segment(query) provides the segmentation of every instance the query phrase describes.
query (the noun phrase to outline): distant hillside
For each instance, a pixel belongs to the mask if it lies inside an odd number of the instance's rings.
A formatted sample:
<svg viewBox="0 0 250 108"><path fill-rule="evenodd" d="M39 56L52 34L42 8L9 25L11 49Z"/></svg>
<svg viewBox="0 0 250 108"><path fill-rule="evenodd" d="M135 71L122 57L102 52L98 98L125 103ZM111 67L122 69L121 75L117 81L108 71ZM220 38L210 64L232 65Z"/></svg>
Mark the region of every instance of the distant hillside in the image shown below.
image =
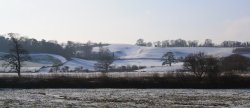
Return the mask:
<svg viewBox="0 0 250 108"><path fill-rule="evenodd" d="M109 49L113 52L114 52L117 57L122 58L128 58L126 59L133 58L161 58L164 53L169 52L169 51L174 53L176 57L184 57L192 53L204 52L207 54L221 57L231 55L234 48L229 48L211 47L170 47L166 48L150 47L146 47L133 45L125 44L111 44L113 45L105 46L105 47ZM92 50L97 52L98 51L98 47L96 47Z"/></svg>
<svg viewBox="0 0 250 108"><path fill-rule="evenodd" d="M186 55L193 53L204 52L207 54L219 57L224 57L233 54L233 52L234 48L229 48L207 47L171 47L167 48L147 47L140 46L125 44L111 44L113 45L104 46L104 47L109 49L114 53L117 58L113 63L112 66L130 66L134 65L139 66L145 66L148 68L141 70L144 71L161 71L165 70L174 71L174 70L182 68L182 63L174 64L173 63L173 67L160 67L162 66L162 62L160 59L164 53L168 52L170 51L174 53L176 58L188 56ZM37 53L35 54L30 54L32 58L32 61L26 62L26 69L31 71L38 70L42 67L45 66L51 66L56 63L62 64L59 67L62 68L68 67L69 71L73 71L76 69L80 69L93 71L95 70L94 66L96 62L96 61L92 60L88 60L75 57L71 57L71 58L67 60L66 58L60 55L43 53ZM99 51L99 47L94 47L92 52L97 52ZM49 71L51 67L47 67L49 68L42 70L44 72L48 72ZM249 57L250 57L250 53L245 53L241 55L243 55ZM6 53L0 53L0 57L4 55ZM0 61L0 66L3 62L4 61ZM1 70L4 70L2 66Z"/></svg>

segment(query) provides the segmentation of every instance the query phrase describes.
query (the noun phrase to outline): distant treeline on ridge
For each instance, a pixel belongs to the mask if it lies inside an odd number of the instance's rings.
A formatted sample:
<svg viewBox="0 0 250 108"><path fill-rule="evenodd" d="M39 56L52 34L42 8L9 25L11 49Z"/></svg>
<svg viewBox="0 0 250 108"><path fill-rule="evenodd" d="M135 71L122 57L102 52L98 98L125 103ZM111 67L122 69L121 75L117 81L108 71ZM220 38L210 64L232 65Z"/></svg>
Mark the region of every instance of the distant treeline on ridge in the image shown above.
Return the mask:
<svg viewBox="0 0 250 108"><path fill-rule="evenodd" d="M25 49L31 53L45 53L56 54L61 55L67 58L73 57L77 57L87 59L95 59L95 55L92 52L93 47L99 47L108 45L109 44L95 43L89 41L86 43L81 43L70 41L69 41L66 43L58 43L58 42L53 40L47 41L43 39L39 41L40 40L33 39L35 38L20 37L20 42ZM11 46L10 47L11 42L12 42L10 38L6 36L0 35L0 52L8 52Z"/></svg>
<svg viewBox="0 0 250 108"><path fill-rule="evenodd" d="M223 41L222 43L218 44L212 43L214 42L210 39L206 39L204 43L199 43L199 41L195 40L187 40L189 41L181 39L171 40L167 40L151 42L145 42L144 39L139 39L136 41L136 45L139 46L156 47L164 47L162 48L167 47L250 47L250 42L246 42L232 41Z"/></svg>

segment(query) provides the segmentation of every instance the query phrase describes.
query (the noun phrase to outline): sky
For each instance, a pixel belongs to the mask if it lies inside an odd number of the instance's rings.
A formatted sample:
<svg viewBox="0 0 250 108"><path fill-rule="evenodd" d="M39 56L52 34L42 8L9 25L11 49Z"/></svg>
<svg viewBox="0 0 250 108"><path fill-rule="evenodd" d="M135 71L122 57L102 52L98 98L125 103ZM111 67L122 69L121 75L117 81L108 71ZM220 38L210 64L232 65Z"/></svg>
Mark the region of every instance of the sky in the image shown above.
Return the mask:
<svg viewBox="0 0 250 108"><path fill-rule="evenodd" d="M90 40L94 42L117 43L123 43L134 44L137 39L142 38L146 41L168 40L181 38L187 40L198 40L201 42L208 38L213 40L215 42L220 42L224 40L250 41L250 0L0 0L0 34L15 33L28 37L38 39L55 40L59 42L73 41L80 42L86 42Z"/></svg>

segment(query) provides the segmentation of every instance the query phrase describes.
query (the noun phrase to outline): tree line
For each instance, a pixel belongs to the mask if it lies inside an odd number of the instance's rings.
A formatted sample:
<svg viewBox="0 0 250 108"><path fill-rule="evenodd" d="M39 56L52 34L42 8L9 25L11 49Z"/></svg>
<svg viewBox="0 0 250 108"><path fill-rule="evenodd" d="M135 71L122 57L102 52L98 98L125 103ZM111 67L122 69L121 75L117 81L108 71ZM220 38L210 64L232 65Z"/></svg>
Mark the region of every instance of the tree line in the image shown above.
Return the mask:
<svg viewBox="0 0 250 108"><path fill-rule="evenodd" d="M45 53L56 54L61 55L67 58L74 57L82 58L87 59L96 59L96 54L93 54L92 51L93 47L102 46L108 45L109 44L97 43L89 41L85 43L76 42L70 41L65 42L67 43L59 43L55 40L49 40L49 41L42 39L43 40L38 40L33 38L29 38L18 35L20 34L13 33L9 33L6 35L0 35L0 52L8 52L11 48L12 40L10 37L10 35L14 35L19 37L19 42L28 52L33 53Z"/></svg>
<svg viewBox="0 0 250 108"><path fill-rule="evenodd" d="M194 53L190 54L180 61L183 62L183 71L188 72L192 72L197 79L201 81L202 79L207 78L213 80L215 80L223 74L240 74L240 72L245 72L250 70L250 58L244 56L239 54L233 54L229 56L225 57L220 57L222 58L211 56L213 55L206 55L205 53L201 52L197 53ZM162 57L162 61L163 61L162 65L167 65L167 63L170 67L172 63L177 62L177 60L172 52L166 52Z"/></svg>
<svg viewBox="0 0 250 108"><path fill-rule="evenodd" d="M186 40L182 39L170 40L157 41L153 42L147 42L143 40L145 39L139 39L136 41L136 45L138 46L155 47L163 47L161 48L170 47L250 47L250 42L246 42L232 41L223 41L223 42L219 44L215 44L211 39L205 39L204 43L199 43L199 41L197 40Z"/></svg>

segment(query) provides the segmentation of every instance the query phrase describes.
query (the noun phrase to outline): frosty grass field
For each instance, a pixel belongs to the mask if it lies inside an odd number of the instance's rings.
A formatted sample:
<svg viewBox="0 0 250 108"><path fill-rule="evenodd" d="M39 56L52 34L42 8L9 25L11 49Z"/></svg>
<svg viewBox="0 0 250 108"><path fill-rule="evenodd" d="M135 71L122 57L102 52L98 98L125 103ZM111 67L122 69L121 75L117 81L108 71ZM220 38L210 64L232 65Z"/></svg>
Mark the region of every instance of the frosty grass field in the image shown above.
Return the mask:
<svg viewBox="0 0 250 108"><path fill-rule="evenodd" d="M192 108L197 107L211 108L216 107L241 107L245 108L250 107L250 90L238 89L228 89L224 90L216 89L218 90L185 89L0 89L0 107L41 107L39 108L47 107L102 107L112 107L116 108L135 107L152 107L156 108L169 107L178 107L176 108L188 107Z"/></svg>

